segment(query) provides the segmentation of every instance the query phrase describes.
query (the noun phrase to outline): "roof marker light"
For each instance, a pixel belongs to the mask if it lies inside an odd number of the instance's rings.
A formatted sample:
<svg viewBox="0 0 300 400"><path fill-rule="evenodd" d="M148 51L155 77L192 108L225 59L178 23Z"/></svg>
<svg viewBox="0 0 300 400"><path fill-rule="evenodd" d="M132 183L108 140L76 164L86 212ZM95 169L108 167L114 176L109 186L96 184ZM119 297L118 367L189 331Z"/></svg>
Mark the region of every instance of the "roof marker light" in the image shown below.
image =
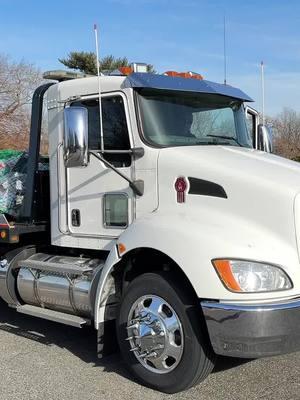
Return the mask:
<svg viewBox="0 0 300 400"><path fill-rule="evenodd" d="M133 70L132 67L128 66L123 66L125 67L119 67L118 69L122 75L126 75L126 76L131 74L132 72L133 74Z"/></svg>
<svg viewBox="0 0 300 400"><path fill-rule="evenodd" d="M181 72L171 71L167 71L163 74L172 77L179 77L188 79L190 78L194 79L203 80L203 76L200 74L192 72Z"/></svg>

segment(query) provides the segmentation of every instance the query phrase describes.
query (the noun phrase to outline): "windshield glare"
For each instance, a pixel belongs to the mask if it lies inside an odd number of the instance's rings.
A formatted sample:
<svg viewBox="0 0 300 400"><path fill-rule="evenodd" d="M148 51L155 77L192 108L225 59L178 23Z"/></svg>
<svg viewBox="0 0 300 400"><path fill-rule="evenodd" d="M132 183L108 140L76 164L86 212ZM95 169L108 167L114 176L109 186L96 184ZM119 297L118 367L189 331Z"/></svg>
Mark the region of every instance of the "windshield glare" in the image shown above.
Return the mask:
<svg viewBox="0 0 300 400"><path fill-rule="evenodd" d="M201 145L228 145L248 147L252 147L252 140L247 129L244 110L242 103L232 98L220 95L173 91L167 91L151 89L143 89L138 92L140 114L142 125L142 129L145 139L152 145L167 147L172 146Z"/></svg>

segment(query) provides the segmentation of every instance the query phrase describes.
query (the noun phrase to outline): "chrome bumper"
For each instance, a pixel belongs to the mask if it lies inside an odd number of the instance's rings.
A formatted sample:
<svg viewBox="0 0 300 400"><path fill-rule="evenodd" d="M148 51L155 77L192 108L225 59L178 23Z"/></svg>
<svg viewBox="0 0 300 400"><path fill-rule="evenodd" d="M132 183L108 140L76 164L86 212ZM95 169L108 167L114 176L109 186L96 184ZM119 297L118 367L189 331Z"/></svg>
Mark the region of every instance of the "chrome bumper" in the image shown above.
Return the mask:
<svg viewBox="0 0 300 400"><path fill-rule="evenodd" d="M256 358L276 355L293 352L300 350L300 299L283 303L254 305L256 306L246 305L247 306L224 304L205 301L200 303L206 320L209 336L214 350L216 354L235 357L248 358Z"/></svg>

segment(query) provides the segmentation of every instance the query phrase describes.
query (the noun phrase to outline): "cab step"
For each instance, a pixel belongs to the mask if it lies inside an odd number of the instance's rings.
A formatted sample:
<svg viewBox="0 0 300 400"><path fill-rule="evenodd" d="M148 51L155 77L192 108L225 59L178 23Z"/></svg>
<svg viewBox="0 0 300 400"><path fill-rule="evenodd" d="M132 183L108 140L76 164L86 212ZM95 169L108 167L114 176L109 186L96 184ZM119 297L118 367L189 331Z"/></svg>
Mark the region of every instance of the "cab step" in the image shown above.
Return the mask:
<svg viewBox="0 0 300 400"><path fill-rule="evenodd" d="M87 319L82 318L78 316L68 314L52 310L39 307L26 304L26 305L17 306L16 311L20 313L44 319L63 324L79 328L81 328L85 325L90 325L91 321Z"/></svg>

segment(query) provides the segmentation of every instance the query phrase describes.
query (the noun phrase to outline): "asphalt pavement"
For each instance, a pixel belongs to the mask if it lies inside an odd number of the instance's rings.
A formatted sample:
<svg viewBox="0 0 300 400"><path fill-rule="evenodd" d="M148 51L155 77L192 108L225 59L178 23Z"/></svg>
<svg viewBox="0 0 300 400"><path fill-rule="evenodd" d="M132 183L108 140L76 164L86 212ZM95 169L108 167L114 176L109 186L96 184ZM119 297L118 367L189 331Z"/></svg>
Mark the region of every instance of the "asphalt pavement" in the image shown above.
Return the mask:
<svg viewBox="0 0 300 400"><path fill-rule="evenodd" d="M96 354L96 333L91 329L79 329L20 315L0 301L0 400L34 400L94 400L159 400L163 399L176 400L251 400L255 399L268 400L300 400L300 353L255 361L220 358L214 371L205 382L188 391L174 395L166 395L141 386L133 380L119 356L115 355L103 361L98 360Z"/></svg>

